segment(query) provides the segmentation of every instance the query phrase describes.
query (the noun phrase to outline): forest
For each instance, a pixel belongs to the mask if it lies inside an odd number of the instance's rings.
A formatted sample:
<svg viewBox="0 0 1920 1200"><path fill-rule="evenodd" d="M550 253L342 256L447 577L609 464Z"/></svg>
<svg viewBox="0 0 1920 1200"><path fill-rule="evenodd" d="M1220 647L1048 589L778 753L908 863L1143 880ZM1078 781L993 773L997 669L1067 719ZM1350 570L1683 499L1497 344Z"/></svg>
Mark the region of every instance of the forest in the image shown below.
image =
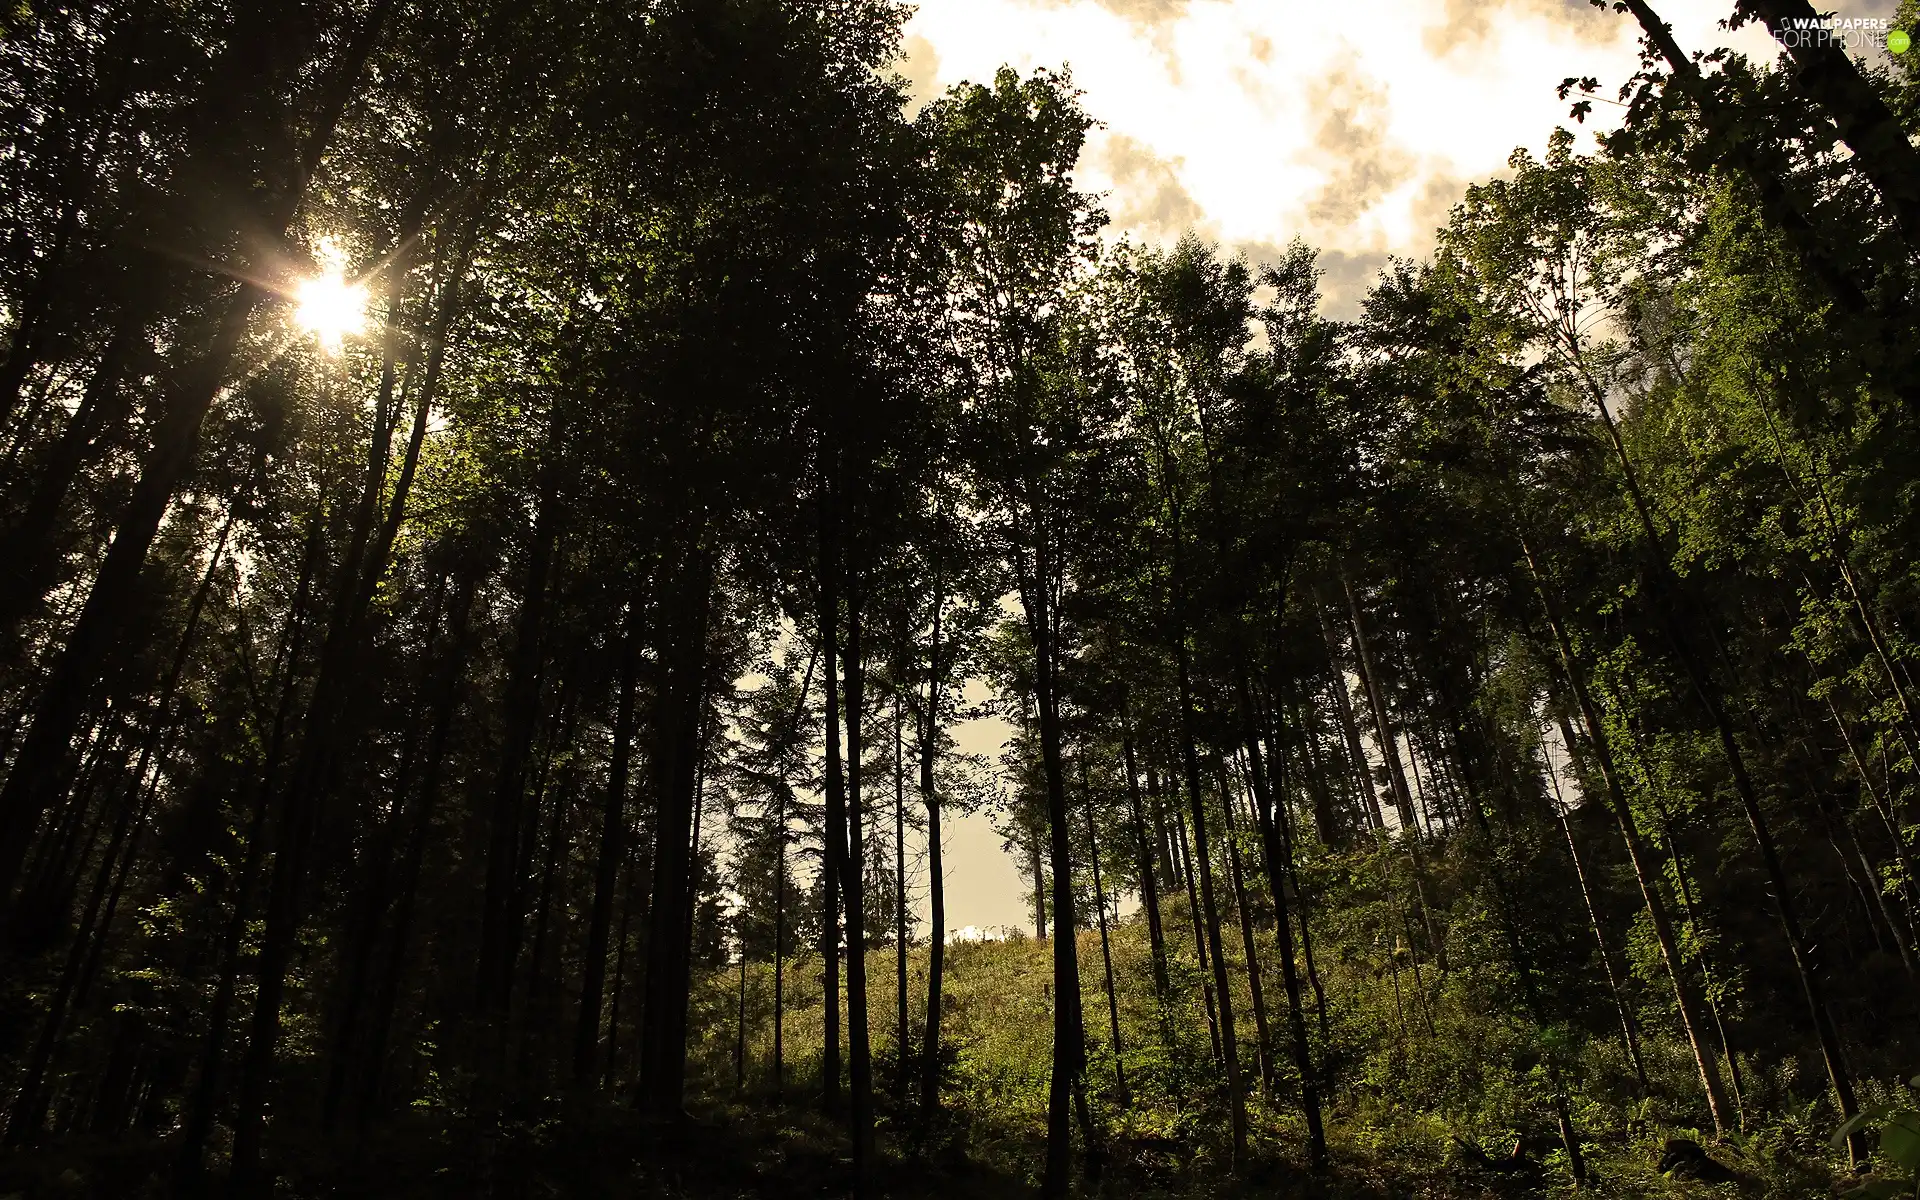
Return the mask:
<svg viewBox="0 0 1920 1200"><path fill-rule="evenodd" d="M1642 44L1637 76L1561 84L1570 129L1607 103L1613 122L1589 153L1567 128L1464 192L1426 256L1381 270L1351 320L1323 312L1321 255L1303 240L1258 263L1191 234L1168 246L1119 237L1075 173L1096 120L1066 67L1000 72L909 104L899 0L6 0L0 40L0 1197L748 1197L752 1196L1889 1197L1920 1190L1920 569L1920 200L1920 55L1783 40L1773 61L1683 44L1645 0L1600 5ZM950 942L942 825L985 814L1027 881L1031 930ZM1814 17L1807 0L1729 0L1729 27ZM1011 732L996 754L966 750L955 731L990 719Z"/></svg>

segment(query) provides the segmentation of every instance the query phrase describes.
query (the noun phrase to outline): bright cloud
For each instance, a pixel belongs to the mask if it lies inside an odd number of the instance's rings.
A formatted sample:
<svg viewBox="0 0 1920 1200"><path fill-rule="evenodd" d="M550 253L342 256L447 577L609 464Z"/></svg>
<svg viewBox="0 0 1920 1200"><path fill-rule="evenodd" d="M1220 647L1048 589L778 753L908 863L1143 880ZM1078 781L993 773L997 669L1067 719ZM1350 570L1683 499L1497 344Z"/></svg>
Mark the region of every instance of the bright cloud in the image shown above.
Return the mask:
<svg viewBox="0 0 1920 1200"><path fill-rule="evenodd" d="M1554 89L1564 77L1597 76L1608 98L1637 66L1637 28L1630 18L1577 0L1359 0L1313 5L1266 0L922 0L908 28L906 74L922 98L961 80L988 81L997 67L1070 66L1090 112L1104 124L1092 137L1080 173L1085 186L1105 192L1115 231L1163 244L1188 227L1256 259L1271 256L1295 235L1322 249L1330 310L1345 314L1389 255L1422 256L1467 183L1496 175L1516 145L1540 154L1553 127L1571 122ZM1727 44L1764 58L1771 44L1757 28L1730 34L1717 26L1731 0L1669 0L1659 8L1689 50ZM1618 109L1599 102L1584 136L1617 120ZM1860 11L1892 7L1876 0Z"/></svg>

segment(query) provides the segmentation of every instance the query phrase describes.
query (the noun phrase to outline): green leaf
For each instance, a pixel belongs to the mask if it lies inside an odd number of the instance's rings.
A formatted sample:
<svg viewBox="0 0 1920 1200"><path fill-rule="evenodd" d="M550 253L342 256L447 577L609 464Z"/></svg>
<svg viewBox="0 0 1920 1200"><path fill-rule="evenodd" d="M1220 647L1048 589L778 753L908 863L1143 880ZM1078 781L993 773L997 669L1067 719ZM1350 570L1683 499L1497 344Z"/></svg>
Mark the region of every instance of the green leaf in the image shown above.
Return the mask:
<svg viewBox="0 0 1920 1200"><path fill-rule="evenodd" d="M1881 1153L1890 1160L1913 1172L1920 1172L1920 1112L1902 1110L1891 1115L1882 1128L1880 1147Z"/></svg>
<svg viewBox="0 0 1920 1200"><path fill-rule="evenodd" d="M1894 1110L1890 1103L1870 1107L1857 1113L1842 1124L1830 1139L1830 1146L1837 1149L1843 1147L1850 1136L1870 1123L1875 1122Z"/></svg>

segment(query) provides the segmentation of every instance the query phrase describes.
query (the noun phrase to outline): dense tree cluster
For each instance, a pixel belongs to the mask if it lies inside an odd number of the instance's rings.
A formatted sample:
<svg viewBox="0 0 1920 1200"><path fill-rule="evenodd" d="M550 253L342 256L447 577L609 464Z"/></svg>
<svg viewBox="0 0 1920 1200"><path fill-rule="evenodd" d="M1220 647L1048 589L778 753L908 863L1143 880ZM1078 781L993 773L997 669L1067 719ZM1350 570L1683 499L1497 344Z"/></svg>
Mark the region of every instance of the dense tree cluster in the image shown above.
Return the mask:
<svg viewBox="0 0 1920 1200"><path fill-rule="evenodd" d="M100 0L23 0L0 15L0 329L0 940L4 1142L23 1172L80 1160L102 1195L307 1194L411 1137L486 1195L527 1191L512 1146L619 1112L671 1129L708 1098L817 1103L844 1123L854 1189L962 1127L948 1002L941 817L988 805L1028 877L1049 956L1047 1055L1025 1113L1045 1194L1063 1195L1151 1112L1238 1175L1275 1156L1323 1172L1415 1112L1460 1129L1548 1134L1569 1177L1633 1121L1732 1136L1822 1103L1827 1127L1886 1097L1920 1057L1920 743L1916 521L1920 75L1804 45L1774 66L1686 52L1640 0L1616 5L1646 36L1623 127L1587 157L1565 131L1457 205L1429 261L1393 263L1349 322L1322 316L1312 249L1253 265L1191 238L1158 250L1115 239L1073 173L1091 123L1066 73L1003 71L908 111L895 0ZM959 752L955 726L990 709L1015 730L998 770ZM1740 0L1739 21L1812 15L1804 0Z"/></svg>

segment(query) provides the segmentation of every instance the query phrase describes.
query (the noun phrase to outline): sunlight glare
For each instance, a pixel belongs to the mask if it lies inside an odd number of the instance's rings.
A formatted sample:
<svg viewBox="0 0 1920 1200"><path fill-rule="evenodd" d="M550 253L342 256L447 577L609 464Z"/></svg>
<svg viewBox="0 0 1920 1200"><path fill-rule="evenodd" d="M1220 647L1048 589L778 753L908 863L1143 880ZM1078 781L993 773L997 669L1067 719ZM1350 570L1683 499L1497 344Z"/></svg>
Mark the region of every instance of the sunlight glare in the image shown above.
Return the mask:
<svg viewBox="0 0 1920 1200"><path fill-rule="evenodd" d="M345 252L331 239L323 239L317 256L323 269L321 273L302 281L295 291L295 320L303 328L313 334L324 352L331 355L340 353L346 336L363 334L366 324L367 291L364 285L348 281L345 272Z"/></svg>

